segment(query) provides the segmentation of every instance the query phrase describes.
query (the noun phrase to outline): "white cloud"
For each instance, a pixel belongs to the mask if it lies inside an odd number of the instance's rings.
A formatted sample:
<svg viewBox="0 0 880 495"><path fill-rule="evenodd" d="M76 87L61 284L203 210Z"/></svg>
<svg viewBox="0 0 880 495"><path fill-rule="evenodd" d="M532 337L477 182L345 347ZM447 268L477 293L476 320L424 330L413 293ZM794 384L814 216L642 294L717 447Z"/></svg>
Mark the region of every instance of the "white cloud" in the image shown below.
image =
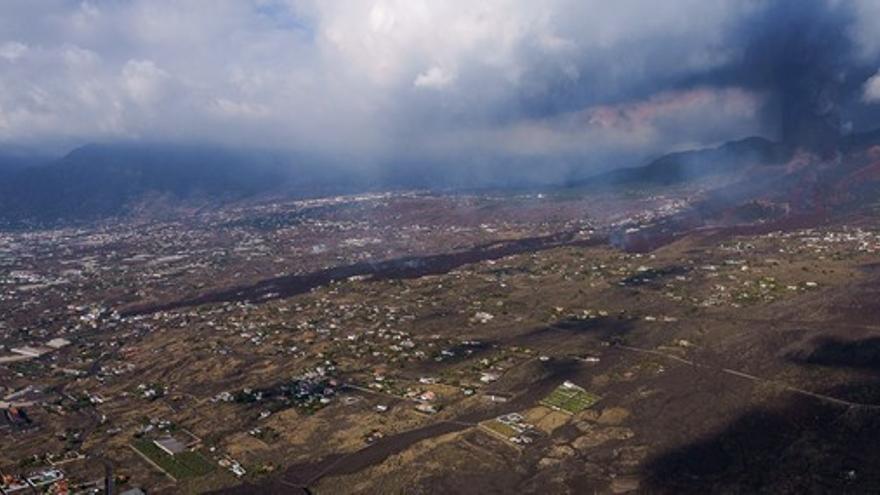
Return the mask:
<svg viewBox="0 0 880 495"><path fill-rule="evenodd" d="M384 158L405 147L418 156L417 142L429 149L463 147L486 153L584 152L599 142L566 118L609 101L651 100L657 81L687 80L687 76L724 65L730 56L727 44L731 26L761 2L732 2L725 0L669 0L664 2L585 0L333 0L130 0L123 2L0 2L0 44L0 104L4 124L0 129L0 142L63 139L78 143L127 136L174 140L214 140L234 144L288 146L325 152ZM608 143L624 146L668 139L679 128L692 132L685 123L631 126L629 138L618 128L604 133ZM724 107L717 117L740 129L755 115ZM649 106L618 107L621 122L633 122ZM680 113L700 121L704 117L684 106Z"/></svg>
<svg viewBox="0 0 880 495"><path fill-rule="evenodd" d="M879 72L867 80L863 88L863 100L868 103L880 103L880 70Z"/></svg>
<svg viewBox="0 0 880 495"><path fill-rule="evenodd" d="M61 48L61 55L67 67L72 70L93 70L100 64L100 57L96 52L73 45L68 45Z"/></svg>
<svg viewBox="0 0 880 495"><path fill-rule="evenodd" d="M141 105L148 105L154 103L161 97L164 86L170 77L165 71L157 67L153 61L149 60L129 60L124 66L121 73L122 83L128 95L136 102Z"/></svg>
<svg viewBox="0 0 880 495"><path fill-rule="evenodd" d="M28 48L27 46L21 43L12 41L0 44L0 57L11 62L14 62L21 57L27 52Z"/></svg>
<svg viewBox="0 0 880 495"><path fill-rule="evenodd" d="M455 75L452 73L447 71L440 67L435 66L417 75L413 83L416 87L439 89L446 87L455 80Z"/></svg>
<svg viewBox="0 0 880 495"><path fill-rule="evenodd" d="M232 101L225 98L220 98L215 101L215 108L218 113L227 117L231 117L258 118L268 116L270 113L269 109L263 105L237 101Z"/></svg>

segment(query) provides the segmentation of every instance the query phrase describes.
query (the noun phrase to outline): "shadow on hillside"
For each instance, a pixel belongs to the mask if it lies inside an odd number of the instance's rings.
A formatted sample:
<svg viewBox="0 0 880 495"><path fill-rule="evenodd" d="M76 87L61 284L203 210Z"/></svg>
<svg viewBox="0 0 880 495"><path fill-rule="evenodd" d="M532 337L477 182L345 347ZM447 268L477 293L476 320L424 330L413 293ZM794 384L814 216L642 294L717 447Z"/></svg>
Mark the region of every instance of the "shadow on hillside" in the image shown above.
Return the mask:
<svg viewBox="0 0 880 495"><path fill-rule="evenodd" d="M852 341L830 337L826 337L817 341L813 348L810 352L792 356L792 360L801 364L873 370L880 373L880 337L873 337L865 339Z"/></svg>
<svg viewBox="0 0 880 495"><path fill-rule="evenodd" d="M880 493L880 456L876 456L877 440L880 436L880 407L851 407L823 402L809 397L791 395L780 403L758 407L739 417L714 436L695 441L654 458L645 466L646 492L654 493ZM806 365L815 364L831 367L867 369L879 374L877 366L879 339L871 338L859 341L843 342L831 339L822 340L810 354L794 360ZM847 384L816 392L863 404L880 404L880 374L866 381L855 380Z"/></svg>

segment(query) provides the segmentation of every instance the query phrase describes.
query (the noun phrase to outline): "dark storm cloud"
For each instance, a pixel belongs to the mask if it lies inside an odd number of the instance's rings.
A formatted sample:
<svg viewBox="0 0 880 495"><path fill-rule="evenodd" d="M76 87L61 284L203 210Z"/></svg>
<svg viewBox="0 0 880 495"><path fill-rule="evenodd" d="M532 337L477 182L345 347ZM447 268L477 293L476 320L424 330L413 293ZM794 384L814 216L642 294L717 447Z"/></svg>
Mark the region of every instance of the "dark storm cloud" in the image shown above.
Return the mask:
<svg viewBox="0 0 880 495"><path fill-rule="evenodd" d="M465 158L474 163L509 159L518 163L609 166L607 162L756 134L783 135L795 141L836 131L843 121L868 126L880 99L880 84L868 79L878 71L878 9L872 1L800 0L730 2L721 0L617 1L471 1L383 0L368 1L242 0L14 1L0 3L0 142L9 144L80 143L94 140L211 141L226 144L305 150L366 164L420 159L439 164Z"/></svg>
<svg viewBox="0 0 880 495"><path fill-rule="evenodd" d="M715 25L721 34L717 39L681 38L672 33L656 37L639 48L626 43L584 62L578 71L594 75L576 82L546 76L555 72L544 64L536 64L533 68L542 91L524 96L525 108L529 114L551 114L570 111L573 106L596 104L604 99L611 100L648 97L658 93L697 87L708 88L738 87L764 96L760 115L763 129L792 144L826 145L843 131L843 113L849 110L855 117L868 113L857 106L866 101L880 100L880 76L865 82L877 70L878 60L875 54L867 53L854 34L859 27L864 13L857 3L816 0L776 0L749 4L726 21ZM607 78L608 72L626 72L633 69L648 77L638 77L629 72L626 78ZM703 62L694 64L687 61L695 59Z"/></svg>

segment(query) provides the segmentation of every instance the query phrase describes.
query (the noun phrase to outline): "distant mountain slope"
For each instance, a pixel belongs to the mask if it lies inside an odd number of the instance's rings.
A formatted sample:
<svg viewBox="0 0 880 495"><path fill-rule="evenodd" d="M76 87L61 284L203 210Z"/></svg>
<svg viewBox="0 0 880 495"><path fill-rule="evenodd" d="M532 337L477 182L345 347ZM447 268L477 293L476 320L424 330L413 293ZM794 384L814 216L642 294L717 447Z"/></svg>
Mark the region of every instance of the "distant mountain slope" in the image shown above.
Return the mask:
<svg viewBox="0 0 880 495"><path fill-rule="evenodd" d="M0 177L7 176L18 172L26 168L42 165L48 163L53 159L51 156L32 152L28 150L5 150L0 150Z"/></svg>
<svg viewBox="0 0 880 495"><path fill-rule="evenodd" d="M783 146L760 137L751 137L742 140L728 142L716 148L693 150L668 154L654 160L646 165L638 167L618 169L578 182L575 186L604 186L648 184L659 185L671 185L720 174L735 173L753 165L768 165L784 163L791 154Z"/></svg>
<svg viewBox="0 0 880 495"><path fill-rule="evenodd" d="M7 162L0 151L0 228L96 220L132 213L145 216L161 210L172 212L179 206L218 204L269 193L304 196L350 193L379 188L462 188L461 179L440 164L405 164L382 171L350 163L335 166L312 157L276 152L226 149L219 147L143 144L86 145L42 166L37 158L13 154ZM739 202L772 200L793 211L873 204L880 198L880 130L842 137L836 155L822 158L758 137L729 142L715 148L669 153L643 166L613 170L584 180L563 184L568 187L598 188L669 186L712 177L723 177L725 186L712 193L713 211L734 207ZM522 188L521 179L511 179L500 170L489 183L502 188ZM479 183L479 177L466 183Z"/></svg>
<svg viewBox="0 0 880 495"><path fill-rule="evenodd" d="M89 145L74 150L62 158L42 166L29 167L13 172L0 186L0 214L7 222L25 220L42 221L65 220L88 220L122 213L135 202L151 195L183 200L199 197L219 199L238 198L283 187L293 176L289 161L282 156L269 153L251 153L196 146L115 145Z"/></svg>

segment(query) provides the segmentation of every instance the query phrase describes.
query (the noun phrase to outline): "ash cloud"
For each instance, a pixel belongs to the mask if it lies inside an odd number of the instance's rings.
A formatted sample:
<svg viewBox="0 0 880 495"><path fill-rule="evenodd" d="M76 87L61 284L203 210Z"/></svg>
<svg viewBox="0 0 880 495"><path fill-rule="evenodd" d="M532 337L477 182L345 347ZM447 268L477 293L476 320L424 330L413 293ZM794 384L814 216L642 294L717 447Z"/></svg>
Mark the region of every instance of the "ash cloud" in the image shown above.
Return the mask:
<svg viewBox="0 0 880 495"><path fill-rule="evenodd" d="M765 7L742 22L742 27L736 31L736 36L745 41L745 47L736 70L738 78L743 84L768 91L771 95L767 114L778 122L780 139L785 143L794 146L804 146L822 152L834 151L842 131L842 107L853 87L847 81L862 71L856 60L856 43L849 37L855 23L855 12L843 2L828 2L820 0L783 0L767 3Z"/></svg>

